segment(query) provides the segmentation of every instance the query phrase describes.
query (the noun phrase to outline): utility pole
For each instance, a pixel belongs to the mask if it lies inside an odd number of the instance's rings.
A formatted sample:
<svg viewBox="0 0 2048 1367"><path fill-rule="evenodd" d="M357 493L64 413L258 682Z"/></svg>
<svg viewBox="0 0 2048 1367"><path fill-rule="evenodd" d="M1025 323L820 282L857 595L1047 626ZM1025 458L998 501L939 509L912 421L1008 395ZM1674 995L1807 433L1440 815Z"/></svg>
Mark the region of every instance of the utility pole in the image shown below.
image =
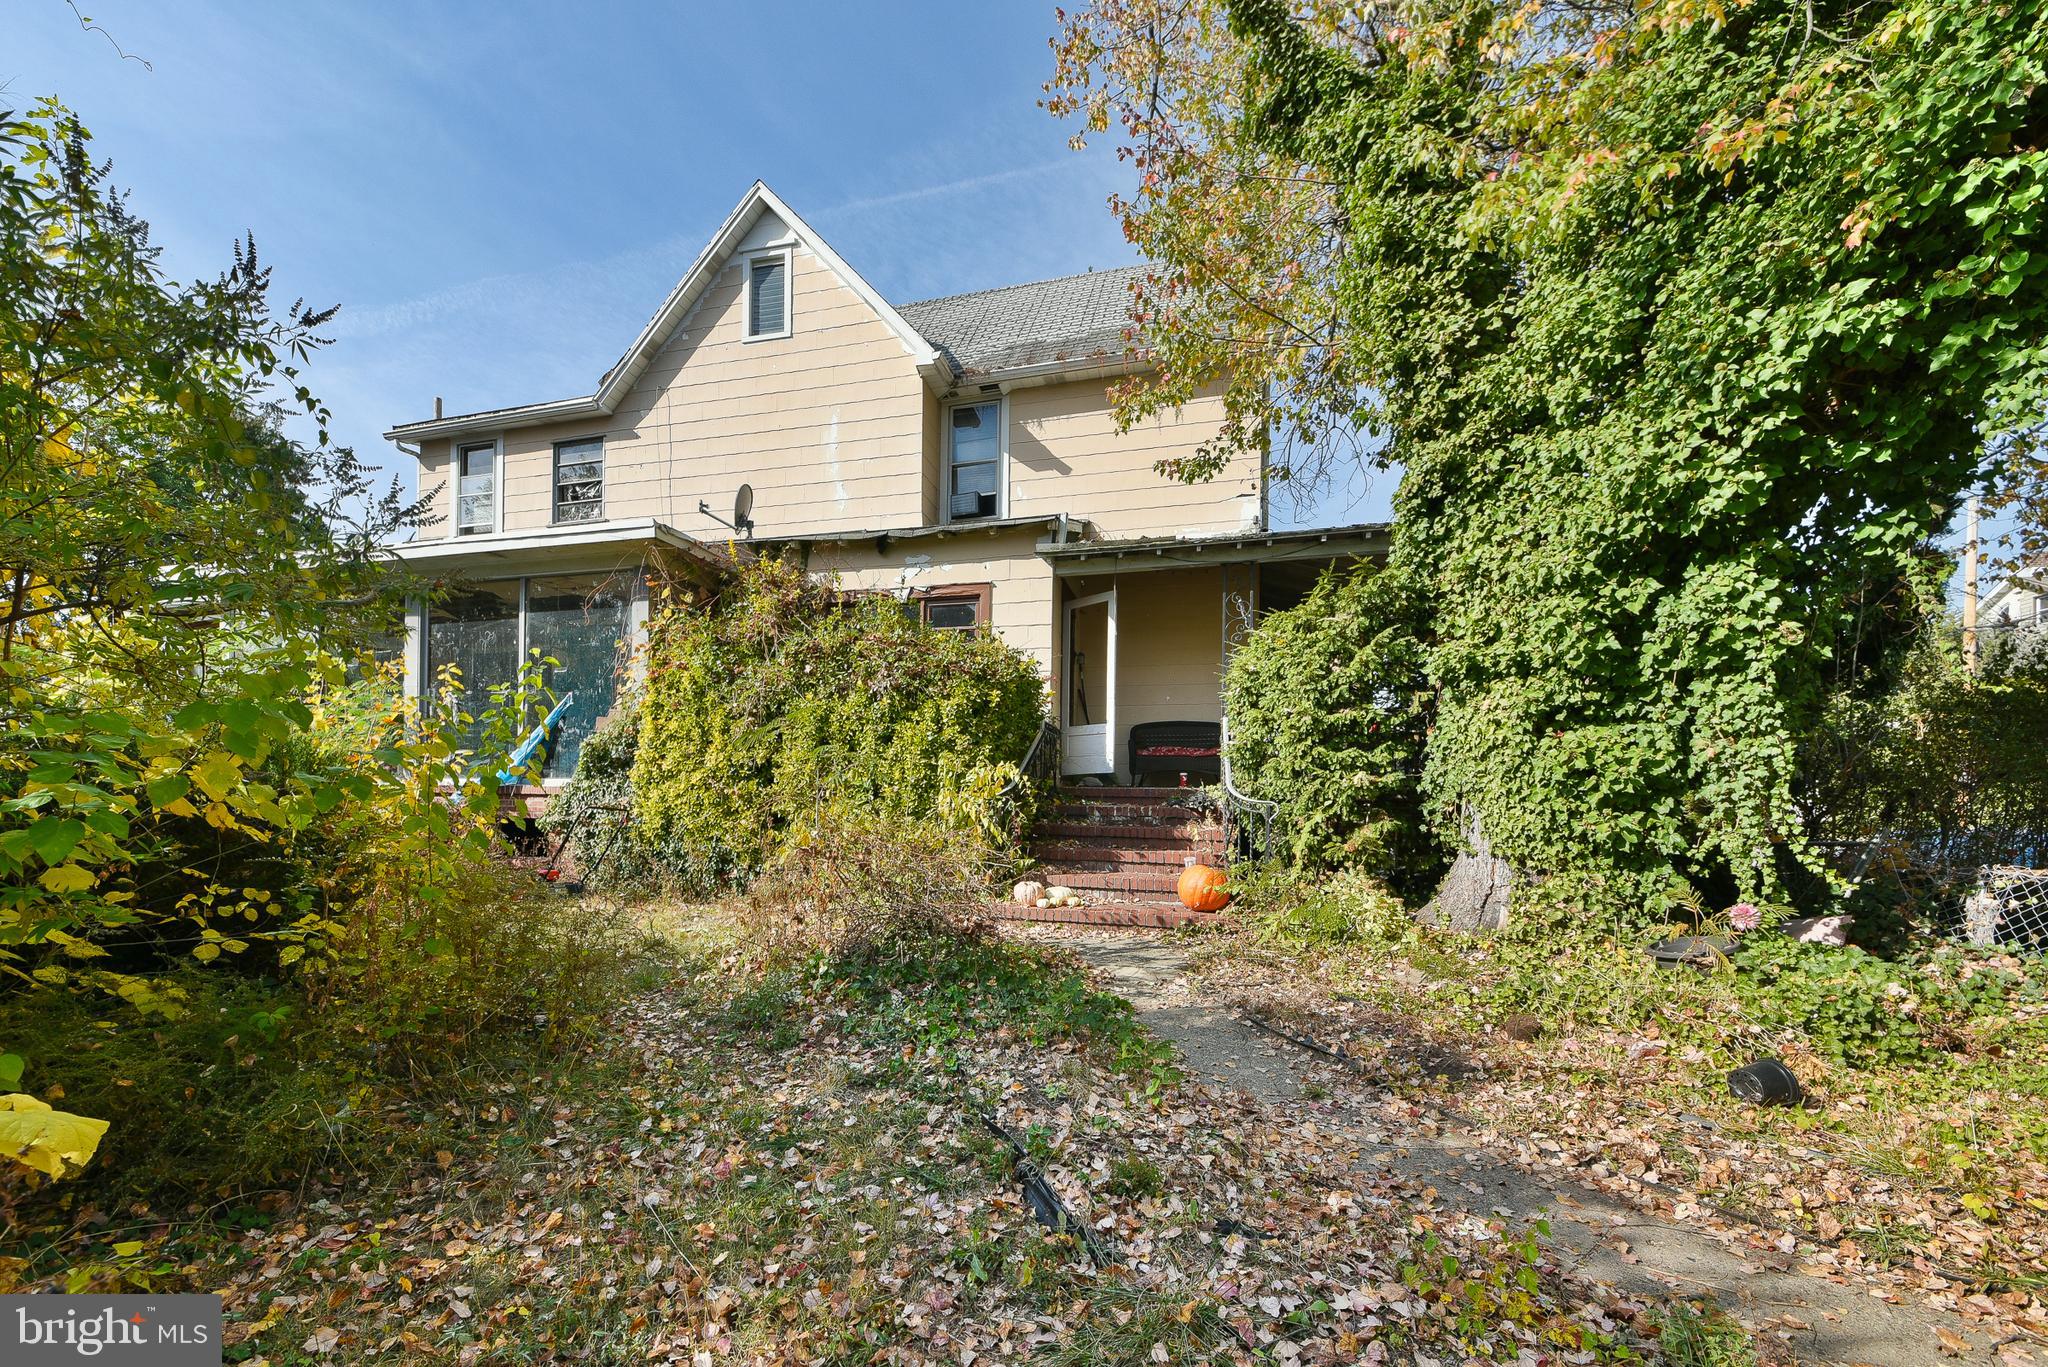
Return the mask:
<svg viewBox="0 0 2048 1367"><path fill-rule="evenodd" d="M1978 498L1974 493L1967 501L1967 525L1963 562L1962 642L1965 668L1972 673L1976 672L1979 658L1978 635L1979 523L1980 507Z"/></svg>

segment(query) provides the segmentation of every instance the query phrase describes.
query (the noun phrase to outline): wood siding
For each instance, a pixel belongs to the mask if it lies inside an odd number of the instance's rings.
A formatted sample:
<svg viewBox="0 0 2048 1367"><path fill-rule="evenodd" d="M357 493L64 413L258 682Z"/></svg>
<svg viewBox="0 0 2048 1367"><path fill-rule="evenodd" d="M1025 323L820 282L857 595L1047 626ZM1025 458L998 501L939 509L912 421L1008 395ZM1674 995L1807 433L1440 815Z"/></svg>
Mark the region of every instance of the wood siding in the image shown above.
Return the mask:
<svg viewBox="0 0 2048 1367"><path fill-rule="evenodd" d="M696 510L700 499L727 516L740 483L752 483L759 535L774 536L918 524L926 510L928 393L902 343L870 308L812 255L798 247L793 267L793 336L748 342L743 339L742 262L730 261L672 335L615 413L605 418L510 430L503 435L503 529L509 532L549 527L553 517L553 446L560 441L601 435L605 444L604 515L611 520L653 516L703 540L718 541L729 533ZM447 441L422 445L421 488L447 483ZM452 536L452 518L436 530ZM449 489L436 502L452 507Z"/></svg>
<svg viewBox="0 0 2048 1367"><path fill-rule="evenodd" d="M1257 508L1259 461L1256 455L1240 456L1213 480L1193 486L1167 479L1153 468L1159 459L1190 454L1219 429L1223 417L1220 393L1206 395L1171 413L1159 415L1123 434L1117 432L1104 381L1086 381L1020 389L1009 395L1009 513L1013 516L1068 514L1093 521L1098 535L1108 539L1237 531Z"/></svg>
<svg viewBox="0 0 2048 1367"><path fill-rule="evenodd" d="M950 584L988 584L992 587L990 622L1000 639L1035 658L1049 679L1053 669L1053 611L1055 588L1052 566L1035 553L1036 528L1001 532L965 531L957 535L893 543L880 552L868 543L821 544L813 547L808 567L812 575L835 575L842 587L852 590L887 591L903 587L924 588Z"/></svg>

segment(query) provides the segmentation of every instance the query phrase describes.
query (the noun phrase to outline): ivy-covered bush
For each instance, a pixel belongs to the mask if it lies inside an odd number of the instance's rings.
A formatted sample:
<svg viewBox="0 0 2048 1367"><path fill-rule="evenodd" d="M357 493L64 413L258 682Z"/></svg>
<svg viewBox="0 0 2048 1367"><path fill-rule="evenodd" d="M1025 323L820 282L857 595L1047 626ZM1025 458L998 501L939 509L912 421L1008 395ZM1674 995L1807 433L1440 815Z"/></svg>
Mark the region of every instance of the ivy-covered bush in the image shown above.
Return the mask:
<svg viewBox="0 0 2048 1367"><path fill-rule="evenodd" d="M1302 604L1266 616L1231 659L1224 686L1232 730L1232 773L1243 791L1281 803L1285 836L1294 863L1309 868L1356 866L1415 892L1427 888L1441 871L1441 851L1426 823L1417 781L1428 724L1429 689L1417 602L1398 577L1380 569L1326 573Z"/></svg>
<svg viewBox="0 0 2048 1367"><path fill-rule="evenodd" d="M743 569L720 598L709 606L674 607L657 618L651 629L650 669L631 784L639 834L653 850L669 852L697 884L739 881L767 863L792 823L835 809L889 818L934 819L954 831L979 832L989 821L989 802L1029 745L1044 714L1044 687L1033 661L988 635L938 631L910 619L887 597L848 599L784 562L767 558Z"/></svg>
<svg viewBox="0 0 2048 1367"><path fill-rule="evenodd" d="M675 881L691 883L684 851L660 849L632 831L632 778L640 735L641 702L637 694L626 696L584 742L572 779L552 798L539 824L555 838L567 837L566 858L584 885L592 890L625 894L657 891Z"/></svg>
<svg viewBox="0 0 2048 1367"><path fill-rule="evenodd" d="M1872 692L1844 692L1830 698L1821 723L1806 739L1798 794L1814 836L1851 841L1881 834L1948 835L1969 830L2048 831L2048 734L2048 658L2015 648L2009 639L1993 639L1978 673L1965 670L1954 626L1939 621L1916 643L1891 687Z"/></svg>
<svg viewBox="0 0 2048 1367"><path fill-rule="evenodd" d="M1788 861L1819 872L1795 803L1798 739L1815 721L1861 590L1910 573L1972 492L2034 439L2048 395L2043 112L2048 38L2040 7L1909 0L1657 6L1470 0L1409 12L1336 0L1195 0L1172 6L1101 1L1065 18L1047 105L1091 133L1119 137L1144 177L1117 205L1129 238L1154 263L1133 313L1158 365L1116 387L1120 418L1142 420L1220 383L1228 417L1216 439L1168 471L1206 479L1277 427L1295 438L1275 470L1344 480L1359 458L1400 463L1390 559L1421 582L1432 612L1430 676L1439 691L1424 776L1433 801L1470 812L1473 838L1520 872L1572 884L1592 915L1638 914L1676 874L1765 901L1784 894Z"/></svg>
<svg viewBox="0 0 2048 1367"><path fill-rule="evenodd" d="M1958 1048L1972 1019L1998 1013L2014 1001L2040 1002L2042 980L1951 946L1890 961L1859 948L1803 944L1783 936L1754 936L1735 958L1735 985L1753 1020L1773 1031L1795 1035L1823 1055L1845 1066L1863 1068L1914 1063L1934 1050Z"/></svg>

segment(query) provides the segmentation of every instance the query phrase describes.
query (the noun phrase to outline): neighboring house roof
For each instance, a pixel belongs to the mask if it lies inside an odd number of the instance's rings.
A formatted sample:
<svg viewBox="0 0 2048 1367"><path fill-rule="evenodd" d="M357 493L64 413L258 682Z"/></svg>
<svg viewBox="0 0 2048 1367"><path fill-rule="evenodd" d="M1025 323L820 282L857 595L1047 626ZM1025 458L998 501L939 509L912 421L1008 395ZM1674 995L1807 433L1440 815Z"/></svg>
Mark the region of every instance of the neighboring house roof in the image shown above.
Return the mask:
<svg viewBox="0 0 2048 1367"><path fill-rule="evenodd" d="M1132 348L1132 285L1143 278L1145 267L1124 267L904 304L897 311L964 376L1027 369L1090 359L1108 362L1124 359Z"/></svg>
<svg viewBox="0 0 2048 1367"><path fill-rule="evenodd" d="M2034 614L2033 601L2047 593L2040 570L2032 568L2024 568L2004 578L1980 598L1978 610L1982 618L1989 620L2013 601L2022 598L2026 600L2025 611L2030 619Z"/></svg>

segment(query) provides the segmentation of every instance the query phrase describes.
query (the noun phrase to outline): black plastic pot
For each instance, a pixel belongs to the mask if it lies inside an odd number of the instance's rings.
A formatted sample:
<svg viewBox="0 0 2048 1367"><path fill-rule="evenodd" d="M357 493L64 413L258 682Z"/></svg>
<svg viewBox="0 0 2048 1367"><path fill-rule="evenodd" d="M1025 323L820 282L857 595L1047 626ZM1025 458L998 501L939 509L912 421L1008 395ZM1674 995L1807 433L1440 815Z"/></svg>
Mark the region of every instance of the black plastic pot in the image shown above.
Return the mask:
<svg viewBox="0 0 2048 1367"><path fill-rule="evenodd" d="M1646 951L1656 962L1660 968L1673 969L1681 967L1710 968L1723 963L1734 944L1732 937L1721 935L1681 935L1652 944Z"/></svg>
<svg viewBox="0 0 2048 1367"><path fill-rule="evenodd" d="M1728 1075L1727 1082L1730 1092L1740 1100L1757 1105L1796 1105L1804 1099L1804 1092L1796 1077L1781 1060L1773 1057L1758 1060L1733 1071Z"/></svg>

